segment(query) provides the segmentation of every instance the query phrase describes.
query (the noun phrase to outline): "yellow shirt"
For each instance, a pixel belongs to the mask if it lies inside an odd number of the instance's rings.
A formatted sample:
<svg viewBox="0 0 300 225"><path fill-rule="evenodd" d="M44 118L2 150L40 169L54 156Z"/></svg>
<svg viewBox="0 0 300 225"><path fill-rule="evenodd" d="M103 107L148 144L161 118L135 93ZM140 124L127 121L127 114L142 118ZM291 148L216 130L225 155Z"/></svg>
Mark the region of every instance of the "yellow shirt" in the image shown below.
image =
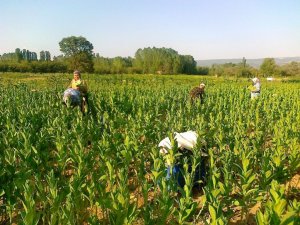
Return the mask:
<svg viewBox="0 0 300 225"><path fill-rule="evenodd" d="M78 86L80 92L85 93L87 93L87 86L85 81L80 79L75 81L74 78L71 82L70 87L74 89L77 89Z"/></svg>

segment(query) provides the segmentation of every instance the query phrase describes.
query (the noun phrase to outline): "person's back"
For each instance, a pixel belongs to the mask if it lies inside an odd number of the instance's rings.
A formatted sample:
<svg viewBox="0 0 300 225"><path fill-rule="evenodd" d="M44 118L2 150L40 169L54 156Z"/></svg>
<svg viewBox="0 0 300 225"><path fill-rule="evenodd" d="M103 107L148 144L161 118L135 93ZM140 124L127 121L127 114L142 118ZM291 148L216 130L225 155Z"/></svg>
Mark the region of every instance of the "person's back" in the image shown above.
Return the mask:
<svg viewBox="0 0 300 225"><path fill-rule="evenodd" d="M198 87L194 87L190 92L190 98L192 102L193 102L198 99L200 99L201 103L203 103L204 99L204 94L205 84L201 83Z"/></svg>
<svg viewBox="0 0 300 225"><path fill-rule="evenodd" d="M177 143L178 151L179 155L176 161L171 160L169 155L169 151L173 148L171 141L168 137L164 138L158 145L160 153L162 154L166 162L167 170L166 178L169 179L173 176L177 177L177 182L180 187L183 188L185 184L185 181L183 173L184 171L184 166L183 161L186 157L188 165L188 171L191 172L192 170L193 159L194 155L193 150L195 146L196 148L198 135L195 131L188 131L180 133L174 132L174 139ZM205 177L206 171L205 164L206 158L201 157L201 161L195 168L193 181L195 186L199 186L199 182L205 182Z"/></svg>

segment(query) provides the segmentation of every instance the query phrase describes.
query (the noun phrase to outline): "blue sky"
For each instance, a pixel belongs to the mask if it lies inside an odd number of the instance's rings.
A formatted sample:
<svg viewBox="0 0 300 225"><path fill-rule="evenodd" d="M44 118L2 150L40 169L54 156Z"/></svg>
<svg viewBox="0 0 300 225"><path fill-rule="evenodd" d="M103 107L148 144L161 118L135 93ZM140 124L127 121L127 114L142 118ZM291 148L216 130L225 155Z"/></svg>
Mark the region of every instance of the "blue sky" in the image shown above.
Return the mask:
<svg viewBox="0 0 300 225"><path fill-rule="evenodd" d="M0 0L0 54L13 51L17 47L27 49L38 53L42 50L49 50L52 56L60 54L58 42L63 38L74 35L83 36L94 45L94 52L106 57L127 56L133 56L138 48L151 47L169 47L184 55L192 55L196 59L240 58L244 57L249 58L300 56L300 0L294 0L147 0L48 0Z"/></svg>

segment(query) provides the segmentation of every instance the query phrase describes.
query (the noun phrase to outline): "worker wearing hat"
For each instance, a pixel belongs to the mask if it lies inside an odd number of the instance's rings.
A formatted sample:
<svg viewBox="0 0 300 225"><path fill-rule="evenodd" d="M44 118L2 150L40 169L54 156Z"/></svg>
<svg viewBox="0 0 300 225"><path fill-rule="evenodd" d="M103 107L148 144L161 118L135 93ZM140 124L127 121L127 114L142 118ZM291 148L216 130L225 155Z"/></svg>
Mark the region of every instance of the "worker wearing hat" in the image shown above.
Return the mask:
<svg viewBox="0 0 300 225"><path fill-rule="evenodd" d="M253 85L249 87L249 88L251 92L251 99L254 99L258 97L259 95L260 97L261 85L260 80L256 77L252 79L251 79L253 83Z"/></svg>

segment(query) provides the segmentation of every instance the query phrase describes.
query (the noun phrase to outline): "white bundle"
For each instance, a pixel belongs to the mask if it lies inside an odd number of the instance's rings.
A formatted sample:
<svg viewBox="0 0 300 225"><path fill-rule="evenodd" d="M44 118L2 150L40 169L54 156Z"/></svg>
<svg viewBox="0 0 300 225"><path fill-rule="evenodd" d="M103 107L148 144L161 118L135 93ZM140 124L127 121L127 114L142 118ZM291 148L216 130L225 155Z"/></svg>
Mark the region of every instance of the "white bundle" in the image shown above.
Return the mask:
<svg viewBox="0 0 300 225"><path fill-rule="evenodd" d="M175 138L173 138L177 141L178 145L178 148L182 149L184 148L190 150L192 150L195 146L197 143L197 138L198 136L196 132L192 131L186 131L188 132L179 133L175 132Z"/></svg>
<svg viewBox="0 0 300 225"><path fill-rule="evenodd" d="M174 140L177 142L178 148L192 150L195 146L197 142L197 138L198 136L196 132L192 131L186 131L188 132L179 133L175 132L174 134L175 134ZM159 144L158 147L160 147L160 153L168 153L168 149L169 151L172 147L170 139L167 137L168 138L164 138Z"/></svg>
<svg viewBox="0 0 300 225"><path fill-rule="evenodd" d="M165 138L160 142L158 146L160 149L160 153L164 154L168 153L168 149L169 150L172 148L170 139L168 138L170 137L167 137Z"/></svg>
<svg viewBox="0 0 300 225"><path fill-rule="evenodd" d="M68 88L68 89L64 91L63 96L63 100L67 105L67 101L71 101L70 103L73 105L79 105L80 103L80 92L77 90L70 88Z"/></svg>

